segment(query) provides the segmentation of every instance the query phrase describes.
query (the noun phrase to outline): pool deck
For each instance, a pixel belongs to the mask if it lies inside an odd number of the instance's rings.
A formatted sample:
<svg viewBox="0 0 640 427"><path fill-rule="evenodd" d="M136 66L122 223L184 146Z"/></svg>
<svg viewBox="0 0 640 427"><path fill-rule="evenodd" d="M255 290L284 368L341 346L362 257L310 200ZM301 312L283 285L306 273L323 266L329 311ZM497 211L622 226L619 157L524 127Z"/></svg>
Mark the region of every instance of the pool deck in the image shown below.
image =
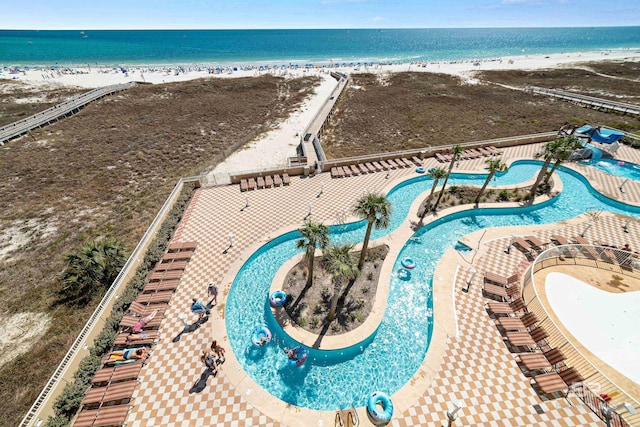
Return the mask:
<svg viewBox="0 0 640 427"><path fill-rule="evenodd" d="M197 190L172 241L197 241L197 249L186 269L161 326L161 337L141 373L126 426L168 425L191 426L219 425L232 426L328 426L334 423L336 411L313 411L286 404L265 392L245 374L229 346L224 319L224 302L236 272L257 248L283 232L299 228L311 207L312 219L333 225L365 190L386 192L403 180L417 175L412 168L391 170L389 178L383 172L333 180L328 173L307 177L292 177L290 185L241 193L238 185L203 188ZM465 406L459 413L459 425L548 425L569 426L604 425L584 404L575 400L541 401L515 362L515 355L506 347L498 330L484 308L486 301L481 295L482 272L490 271L508 276L515 272L523 273L530 263L518 250L504 251L512 234L534 234L544 241L552 234L563 234L570 237L581 232L588 218L584 215L555 225L495 228L479 231L465 237L464 242L475 250L463 256L451 248L445 253L434 274L434 337L424 363L408 384L392 396L395 408L391 426L445 426L447 406L452 399L462 400ZM640 223L631 223L628 234L622 231L623 217L604 214L589 230L587 239L640 248ZM627 181L624 194L618 188L624 180L580 165L568 165L587 176L596 189L619 200L640 206L640 182ZM178 316L186 314L191 321L196 320L189 310L191 298L207 299L206 284L216 282L220 290L217 303L208 322L193 332L181 334L184 325ZM220 366L218 375L202 380L205 369L199 358L202 350L208 347L213 338L227 349L225 363ZM407 220L390 235L380 240L390 245L389 260L395 259L403 244L413 233L410 220L415 220L416 201ZM531 159L543 144L506 148L503 160ZM461 161L456 171L483 172L483 159ZM621 146L617 158L640 164L640 151ZM463 292L472 265L478 271L468 293ZM381 277L390 277L392 263L384 263ZM361 425L370 425L363 408L358 408ZM436 159L425 159L425 168L437 166ZM384 305L385 296L375 303ZM431 186L425 186L425 198ZM233 245L229 247L231 232Z"/></svg>

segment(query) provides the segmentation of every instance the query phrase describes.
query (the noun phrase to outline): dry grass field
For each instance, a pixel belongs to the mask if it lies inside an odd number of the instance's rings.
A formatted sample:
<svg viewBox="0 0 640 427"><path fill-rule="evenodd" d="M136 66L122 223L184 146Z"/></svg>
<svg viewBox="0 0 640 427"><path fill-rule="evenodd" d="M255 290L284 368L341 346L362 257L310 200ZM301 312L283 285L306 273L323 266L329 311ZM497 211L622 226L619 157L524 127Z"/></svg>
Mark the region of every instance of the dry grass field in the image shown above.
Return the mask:
<svg viewBox="0 0 640 427"><path fill-rule="evenodd" d="M352 84L338 101L338 107L324 133L323 146L328 158L362 155L373 152L383 152L449 144L556 130L565 122L601 124L633 131L640 129L640 119L633 117L601 112L544 96L536 96L503 86L523 87L530 85L559 88L600 96L604 93L613 98L629 102L640 103L640 81L630 80L637 63L619 64L621 70L616 78L606 77L581 69L570 69L527 71L494 71L476 72L471 82L450 75L415 72L400 73L383 78L372 74L354 75Z"/></svg>
<svg viewBox="0 0 640 427"><path fill-rule="evenodd" d="M257 78L229 79L208 79L154 86L140 86L97 101L73 116L0 147L0 277L0 337L13 337L14 343L30 344L31 349L0 366L0 426L16 425L32 403L85 322L97 301L85 308L71 308L58 303L57 292L60 288L57 277L64 267L64 253L87 241L112 236L119 238L130 250L135 246L179 178L208 170L220 160L225 149L240 140L250 140L271 127L299 106L317 82L316 78L286 79L268 76ZM43 103L11 102L10 90L2 98L0 117L9 122L43 109L76 91L57 89L51 94L20 87L14 99L42 99ZM19 314L26 313L44 326L41 334L33 334L34 327ZM0 343L0 358L16 349L3 339Z"/></svg>

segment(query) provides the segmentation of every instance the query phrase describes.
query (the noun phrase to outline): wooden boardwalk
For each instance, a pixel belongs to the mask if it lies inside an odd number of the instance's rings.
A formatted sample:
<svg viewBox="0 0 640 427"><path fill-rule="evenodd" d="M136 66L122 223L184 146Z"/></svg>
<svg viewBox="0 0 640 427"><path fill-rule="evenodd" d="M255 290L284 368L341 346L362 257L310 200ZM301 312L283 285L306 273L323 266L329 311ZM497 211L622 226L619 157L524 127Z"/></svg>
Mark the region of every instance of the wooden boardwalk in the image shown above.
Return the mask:
<svg viewBox="0 0 640 427"><path fill-rule="evenodd" d="M139 84L135 82L130 83L114 85L95 89L76 96L62 103L23 119L0 128L0 146L8 141L25 134L31 130L40 127L45 126L77 112L89 103L103 97L129 88Z"/></svg>
<svg viewBox="0 0 640 427"><path fill-rule="evenodd" d="M636 105L618 102L605 99L588 96L559 90L537 87L527 87L528 91L535 94L541 94L585 105L592 108L601 109L619 112L626 114L640 115L640 106Z"/></svg>

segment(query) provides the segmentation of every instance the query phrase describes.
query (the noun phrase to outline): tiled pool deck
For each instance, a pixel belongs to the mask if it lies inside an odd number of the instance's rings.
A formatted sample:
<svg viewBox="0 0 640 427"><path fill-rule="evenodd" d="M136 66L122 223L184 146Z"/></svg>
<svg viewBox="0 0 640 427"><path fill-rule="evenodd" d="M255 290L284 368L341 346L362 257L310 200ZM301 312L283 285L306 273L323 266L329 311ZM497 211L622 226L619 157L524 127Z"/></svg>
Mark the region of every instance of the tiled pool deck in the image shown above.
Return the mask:
<svg viewBox="0 0 640 427"><path fill-rule="evenodd" d="M334 180L326 173L311 177L293 177L290 186L240 193L238 185L198 189L173 241L197 241L197 250L187 267L161 327L161 336L139 378L140 383L133 396L126 426L174 425L181 426L328 426L334 424L335 411L311 411L287 405L269 395L245 375L227 343L224 321L224 302L235 273L254 250L282 232L298 228L310 209L314 220L333 225L342 212L347 212L364 190L385 192L402 180L416 175L412 168L391 171L389 179L384 172ZM457 315L457 325L452 315L452 324L434 324L440 338L432 340L428 360L407 385L392 397L396 408L391 426L439 426L447 424L446 415L448 402L455 398L464 402L457 425L515 426L534 425L569 426L604 425L585 405L576 400L541 401L515 362L515 356L505 345L502 337L484 308L486 300L481 293L481 274L477 274L468 294L461 291L469 277L471 264L451 248L442 259L433 279L446 289L442 297ZM479 273L489 270L507 276L516 271L522 273L529 263L517 249L506 254L504 249L514 231L507 227L470 235L464 241L477 250L472 262ZM623 218L612 215L603 216L589 231L588 240L599 240L618 245L628 243L634 248L640 247L640 225L633 223L628 234L622 231ZM626 184L624 194L617 189L624 180L581 166L571 166L585 174L596 189L622 201L640 205L640 182L631 181ZM220 295L209 321L193 332L181 334L184 326L179 316L185 314L194 321L189 312L191 298L207 299L206 286L209 282L219 283ZM553 233L570 237L583 231L587 216L582 216L553 226L518 227L517 234L534 234L545 240ZM201 381L205 369L199 358L202 350L208 347L213 338L227 348L227 356L217 375ZM508 162L520 159L531 159L543 144L507 148L502 158ZM412 233L408 219L385 241L398 249ZM457 170L479 172L485 167L483 159L461 161ZM640 152L623 146L616 157L640 164ZM361 425L370 425L364 410L359 408ZM426 168L436 166L435 158L425 160Z"/></svg>

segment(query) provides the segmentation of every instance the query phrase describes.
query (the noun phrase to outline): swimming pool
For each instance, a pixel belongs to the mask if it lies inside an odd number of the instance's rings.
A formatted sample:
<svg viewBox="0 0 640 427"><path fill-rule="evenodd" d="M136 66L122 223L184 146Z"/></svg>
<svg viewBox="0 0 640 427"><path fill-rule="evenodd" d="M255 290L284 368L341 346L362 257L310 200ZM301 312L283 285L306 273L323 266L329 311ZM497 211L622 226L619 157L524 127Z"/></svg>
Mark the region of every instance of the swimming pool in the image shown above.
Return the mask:
<svg viewBox="0 0 640 427"><path fill-rule="evenodd" d="M493 208L469 210L442 217L422 228L405 245L396 259L393 271L399 271L401 258L410 257L418 263L409 280L401 280L394 275L391 279L386 309L378 329L356 346L338 351L322 351L311 349L306 364L292 370L281 350L298 344L284 334L273 318L267 300L270 285L279 267L298 252L295 247L297 232L287 233L262 246L245 262L234 280L227 299L225 319L230 344L242 367L254 381L273 395L290 404L317 410L331 410L350 402L362 407L372 391L379 390L392 394L406 384L420 366L428 349L433 326L432 276L436 265L446 249L453 246L462 236L482 228L511 225L526 225L559 222L568 219L594 208L640 216L640 208L630 207L595 192L584 178L572 170L560 167L558 172L564 188L560 195L539 205L519 208ZM406 218L411 204L419 194L431 189L431 178L420 176L399 184L387 195L394 207L389 229L372 231L372 239L381 237L399 226ZM540 169L541 161L518 161L492 185L516 184L531 179ZM363 240L365 221L330 227L332 240L339 242L359 242ZM265 322L274 333L274 341L263 348L256 349L251 344L250 335L255 326ZM468 183L482 184L487 175L454 174L449 182L453 185Z"/></svg>
<svg viewBox="0 0 640 427"><path fill-rule="evenodd" d="M619 161L620 160L605 158L595 160L591 160L585 163L609 174L640 181L640 165L632 163Z"/></svg>

